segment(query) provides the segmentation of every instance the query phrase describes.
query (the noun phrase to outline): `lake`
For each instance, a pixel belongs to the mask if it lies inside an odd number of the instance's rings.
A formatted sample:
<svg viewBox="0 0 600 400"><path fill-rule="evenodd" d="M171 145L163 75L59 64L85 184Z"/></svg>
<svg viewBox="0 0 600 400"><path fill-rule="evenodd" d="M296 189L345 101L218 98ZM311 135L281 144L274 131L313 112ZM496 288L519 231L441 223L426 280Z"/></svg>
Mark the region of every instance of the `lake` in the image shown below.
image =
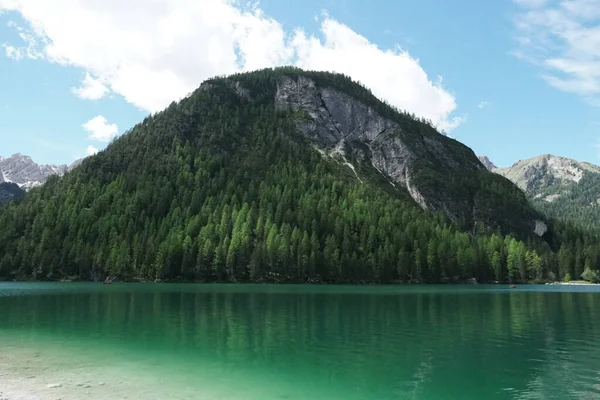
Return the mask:
<svg viewBox="0 0 600 400"><path fill-rule="evenodd" d="M224 399L352 400L443 399L600 399L600 286L520 286L515 290L502 285L444 286L356 286L101 284L78 283L0 283L0 399Z"/></svg>

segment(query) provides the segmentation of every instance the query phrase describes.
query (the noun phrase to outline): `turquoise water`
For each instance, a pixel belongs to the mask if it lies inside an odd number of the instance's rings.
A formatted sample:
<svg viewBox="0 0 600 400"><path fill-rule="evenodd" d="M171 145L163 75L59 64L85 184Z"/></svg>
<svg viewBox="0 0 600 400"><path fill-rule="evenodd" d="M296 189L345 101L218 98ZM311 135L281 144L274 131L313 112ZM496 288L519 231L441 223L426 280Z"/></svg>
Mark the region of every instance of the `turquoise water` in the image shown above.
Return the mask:
<svg viewBox="0 0 600 400"><path fill-rule="evenodd" d="M353 286L220 285L0 283L0 391L17 398L16 389L64 399L85 398L204 399L382 399L600 399L600 288L596 286L522 286L512 290L504 286ZM55 382L61 387L47 388Z"/></svg>

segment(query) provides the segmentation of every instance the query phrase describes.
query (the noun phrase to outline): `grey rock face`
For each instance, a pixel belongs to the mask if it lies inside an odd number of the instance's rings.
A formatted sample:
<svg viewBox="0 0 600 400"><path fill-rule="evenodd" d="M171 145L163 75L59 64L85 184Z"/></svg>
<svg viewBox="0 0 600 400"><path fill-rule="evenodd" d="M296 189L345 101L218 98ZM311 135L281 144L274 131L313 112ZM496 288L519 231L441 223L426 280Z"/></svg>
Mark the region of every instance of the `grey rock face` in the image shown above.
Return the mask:
<svg viewBox="0 0 600 400"><path fill-rule="evenodd" d="M31 157L17 153L8 158L4 158L0 157L0 183L7 182L13 182L25 189L29 189L41 185L52 175L63 175L69 168L65 165L39 165L32 160Z"/></svg>
<svg viewBox="0 0 600 400"><path fill-rule="evenodd" d="M242 86L239 82L236 82L235 85L235 89L237 94L241 97L243 97L250 98L250 94L248 90Z"/></svg>
<svg viewBox="0 0 600 400"><path fill-rule="evenodd" d="M413 179L415 171L428 167L443 172L449 176L460 170L478 171L485 169L472 154L471 159L459 159L455 152L449 148L451 139L438 134L415 132L405 132L399 128L397 123L381 116L372 108L343 92L327 87L320 87L311 79L301 76L296 79L284 77L279 80L274 104L278 110L291 110L298 113L297 127L304 136L309 139L323 152L330 155L334 154L344 157L350 148L369 158L370 164L387 177L394 186L404 187L415 201L424 208L434 210L445 210L450 217L458 218L461 212L454 206L446 204L446 200L441 192L425 195L418 182ZM364 151L365 145L369 151Z"/></svg>
<svg viewBox="0 0 600 400"><path fill-rule="evenodd" d="M493 172L494 171L497 169L497 166L492 162L490 160L487 156L479 156L478 158L480 161L488 170Z"/></svg>
<svg viewBox="0 0 600 400"><path fill-rule="evenodd" d="M539 236L541 237L542 236L548 231L548 227L545 222L537 220L535 222L535 226L534 233Z"/></svg>
<svg viewBox="0 0 600 400"><path fill-rule="evenodd" d="M299 77L297 81L288 77L284 77L279 81L275 104L278 110L290 109L306 113L308 118L298 122L298 128L303 134L320 146L328 148L336 147L340 141L363 140L373 141L378 135L393 127L397 124L378 115L375 111L344 93L333 89L317 87L313 81L305 77Z"/></svg>

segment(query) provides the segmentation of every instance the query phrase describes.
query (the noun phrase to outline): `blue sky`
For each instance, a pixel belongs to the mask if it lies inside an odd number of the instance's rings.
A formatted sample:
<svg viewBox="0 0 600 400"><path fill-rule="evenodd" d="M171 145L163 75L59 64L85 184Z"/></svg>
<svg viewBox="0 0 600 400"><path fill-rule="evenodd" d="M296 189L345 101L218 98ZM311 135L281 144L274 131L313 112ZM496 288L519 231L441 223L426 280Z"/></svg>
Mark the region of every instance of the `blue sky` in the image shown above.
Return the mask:
<svg viewBox="0 0 600 400"><path fill-rule="evenodd" d="M453 136L502 167L521 159L548 153L599 163L600 115L600 74L597 36L600 0L505 0L491 1L461 0L449 1L433 0L364 1L354 0L299 1L263 0L257 5L241 5L224 0L186 1L174 2L159 0L139 11L143 1L83 0L76 6L68 0L0 0L0 129L1 157L21 152L42 163L69 163L95 149L102 149L115 134L124 132L150 112L155 112L197 87L206 77L266 66L294 63L307 68L340 70L369 85L380 97L433 120Z"/></svg>

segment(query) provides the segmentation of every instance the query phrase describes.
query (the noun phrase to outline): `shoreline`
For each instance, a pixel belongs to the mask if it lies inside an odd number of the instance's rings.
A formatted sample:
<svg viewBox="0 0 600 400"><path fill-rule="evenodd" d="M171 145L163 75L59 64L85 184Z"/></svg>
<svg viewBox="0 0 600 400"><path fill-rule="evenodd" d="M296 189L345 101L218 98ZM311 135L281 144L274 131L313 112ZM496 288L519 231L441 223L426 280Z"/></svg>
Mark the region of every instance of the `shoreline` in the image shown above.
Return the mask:
<svg viewBox="0 0 600 400"><path fill-rule="evenodd" d="M309 286L413 286L467 286L488 285L499 286L522 285L568 285L593 286L600 285L600 283L593 283L581 280L575 280L567 282L560 281L539 283L531 282L521 282L513 283L492 281L488 282L467 281L459 282L424 283L414 282L392 282L388 283L366 282L285 282L281 281L263 282L212 282L190 281L182 281L178 280L168 281L118 280L108 283L101 281L77 280L64 279L58 280L4 280L0 279L0 283L80 283L100 285L127 284L154 284L211 285L255 285L259 286L266 285L286 285Z"/></svg>

